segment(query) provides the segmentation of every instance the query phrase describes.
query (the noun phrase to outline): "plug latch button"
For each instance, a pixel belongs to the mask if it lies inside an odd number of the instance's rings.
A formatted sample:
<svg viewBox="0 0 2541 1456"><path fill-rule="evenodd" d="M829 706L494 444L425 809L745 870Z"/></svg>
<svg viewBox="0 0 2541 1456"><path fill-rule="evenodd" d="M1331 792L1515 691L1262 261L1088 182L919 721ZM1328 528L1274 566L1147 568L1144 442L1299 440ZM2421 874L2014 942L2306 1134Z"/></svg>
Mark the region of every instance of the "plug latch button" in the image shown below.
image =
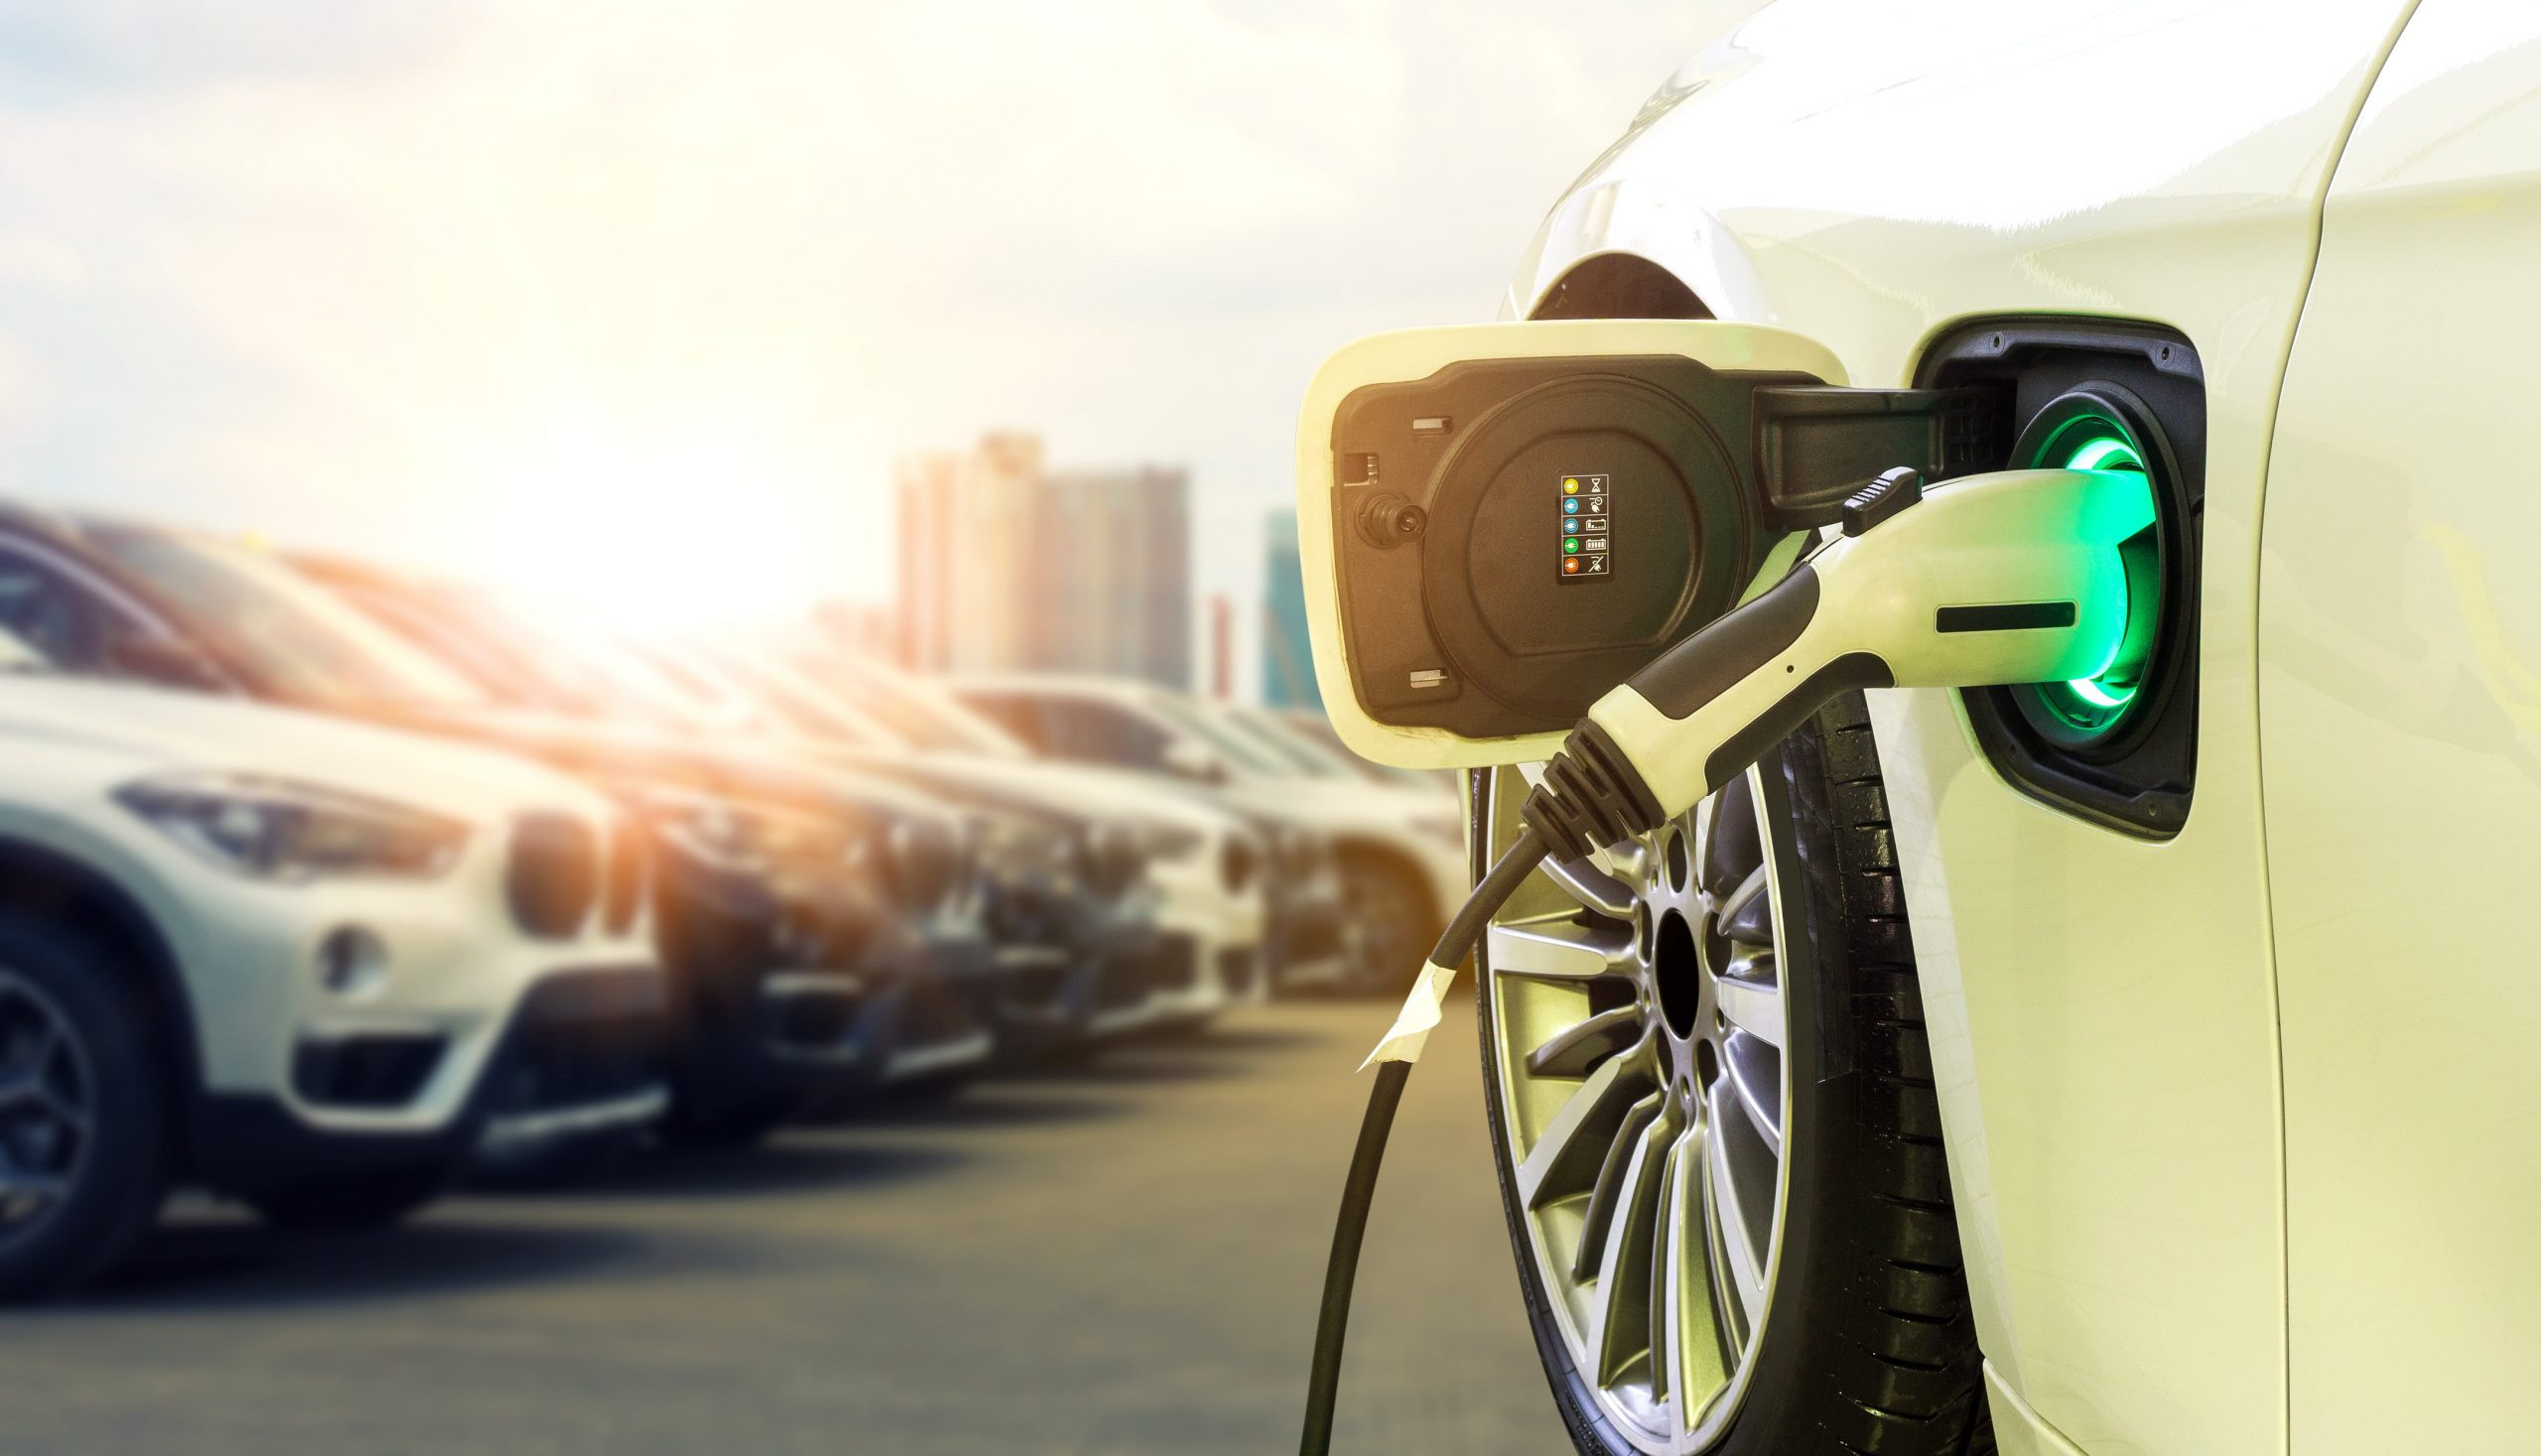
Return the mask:
<svg viewBox="0 0 2541 1456"><path fill-rule="evenodd" d="M1883 472L1867 485L1843 499L1840 510L1841 532L1848 537L1859 536L1923 499L1923 480L1919 471L1909 466L1898 466Z"/></svg>

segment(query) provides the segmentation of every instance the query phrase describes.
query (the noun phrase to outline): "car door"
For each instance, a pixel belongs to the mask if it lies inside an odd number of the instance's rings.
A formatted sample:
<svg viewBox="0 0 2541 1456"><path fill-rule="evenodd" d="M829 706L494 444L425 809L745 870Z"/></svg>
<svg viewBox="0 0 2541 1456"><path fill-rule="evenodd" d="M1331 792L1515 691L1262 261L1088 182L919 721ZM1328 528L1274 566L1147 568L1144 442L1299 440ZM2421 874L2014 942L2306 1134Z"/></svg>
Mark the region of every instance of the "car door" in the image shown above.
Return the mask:
<svg viewBox="0 0 2541 1456"><path fill-rule="evenodd" d="M2534 1441L2523 1388L2541 1348L2541 1249L2529 1236L2541 1189L2541 996L2526 920L2541 853L2541 578L2529 560L2541 523L2528 446L2541 290L2541 8L2473 0L2424 0L2377 79L2338 168L2280 406L2261 539L2260 695L2267 849L2283 1026L2292 1447L2297 1454L2530 1450Z"/></svg>

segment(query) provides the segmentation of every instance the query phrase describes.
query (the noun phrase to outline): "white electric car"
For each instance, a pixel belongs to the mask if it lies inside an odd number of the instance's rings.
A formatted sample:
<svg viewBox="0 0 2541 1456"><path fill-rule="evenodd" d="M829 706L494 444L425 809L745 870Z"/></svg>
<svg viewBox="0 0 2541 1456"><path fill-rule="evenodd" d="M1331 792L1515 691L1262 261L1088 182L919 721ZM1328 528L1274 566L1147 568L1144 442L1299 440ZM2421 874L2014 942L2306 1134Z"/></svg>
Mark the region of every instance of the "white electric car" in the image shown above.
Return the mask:
<svg viewBox="0 0 2541 1456"><path fill-rule="evenodd" d="M1815 532L1884 531L1870 477L1908 464L1935 485L2012 467L2140 472L2156 509L2125 549L2131 631L2106 672L2027 687L1880 689L1838 699L1684 818L1617 849L1539 870L1494 919L1480 960L1488 1103L1525 1308L1566 1425L1582 1452L2296 1456L2534 1450L2523 1385L2541 1352L2541 981L2515 916L2541 849L2541 495L2522 480L2541 284L2541 8L2467 0L2345 0L2299 6L2161 0L1921 4L1785 0L1747 6L1554 203L1515 272L1495 330L1368 347L1300 427L1300 505L1323 695L1353 744L1406 766L1473 766L1478 859L1508 848L1539 761L1587 701L1786 568ZM1664 367L1696 401L1623 445L1586 440ZM1573 532L1568 499L1612 490L1613 531Z"/></svg>
<svg viewBox="0 0 2541 1456"><path fill-rule="evenodd" d="M950 685L960 698L1049 758L1172 776L1267 826L1274 845L1274 892L1293 897L1281 979L1297 983L1327 982L1352 991L1400 988L1464 890L1466 873L1460 817L1452 800L1424 790L1373 786L1355 776L1301 766L1217 708L1163 688L1126 679L1036 673L957 677ZM1322 931L1326 886L1337 879L1343 933L1329 937Z"/></svg>
<svg viewBox="0 0 2541 1456"><path fill-rule="evenodd" d="M640 1129L664 1111L664 979L651 945L645 847L603 799L555 774L504 756L278 708L64 677L0 634L0 1299L67 1289L115 1261L146 1231L171 1184L202 1185L290 1225L386 1224L423 1204L479 1152L516 1162L543 1145Z"/></svg>

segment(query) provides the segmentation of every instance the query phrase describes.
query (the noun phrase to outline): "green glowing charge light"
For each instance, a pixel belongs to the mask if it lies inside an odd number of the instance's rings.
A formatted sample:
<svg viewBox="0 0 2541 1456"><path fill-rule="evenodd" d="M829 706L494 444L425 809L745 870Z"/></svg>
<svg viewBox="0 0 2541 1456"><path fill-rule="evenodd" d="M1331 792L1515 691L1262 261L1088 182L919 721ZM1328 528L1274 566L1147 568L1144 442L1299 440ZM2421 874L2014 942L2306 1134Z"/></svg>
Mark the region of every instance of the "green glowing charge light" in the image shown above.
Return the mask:
<svg viewBox="0 0 2541 1456"><path fill-rule="evenodd" d="M2137 695L2155 621L2158 586L2148 569L2153 545L2148 531L2155 519L2149 476L2141 499L2126 502L2130 515L2140 512L2139 536L2120 549L2145 560L2130 560L2127 616L2122 641L2108 668L2091 677L2067 681L2044 690L2046 705L2073 728L2095 730L2111 727ZM2073 469L2147 472L2144 458L2132 442L2117 435L2092 434L2072 449L2052 445L2038 464Z"/></svg>

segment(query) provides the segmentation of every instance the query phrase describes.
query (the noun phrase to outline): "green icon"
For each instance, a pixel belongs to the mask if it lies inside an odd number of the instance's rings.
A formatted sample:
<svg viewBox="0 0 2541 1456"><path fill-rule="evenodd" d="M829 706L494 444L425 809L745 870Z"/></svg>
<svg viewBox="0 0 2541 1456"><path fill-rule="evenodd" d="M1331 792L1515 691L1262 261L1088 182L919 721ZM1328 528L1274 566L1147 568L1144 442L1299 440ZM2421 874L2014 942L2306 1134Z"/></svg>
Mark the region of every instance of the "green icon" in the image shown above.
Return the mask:
<svg viewBox="0 0 2541 1456"><path fill-rule="evenodd" d="M1565 553L1578 553L1580 547L1579 541L1575 538L1566 538L1564 542Z"/></svg>

